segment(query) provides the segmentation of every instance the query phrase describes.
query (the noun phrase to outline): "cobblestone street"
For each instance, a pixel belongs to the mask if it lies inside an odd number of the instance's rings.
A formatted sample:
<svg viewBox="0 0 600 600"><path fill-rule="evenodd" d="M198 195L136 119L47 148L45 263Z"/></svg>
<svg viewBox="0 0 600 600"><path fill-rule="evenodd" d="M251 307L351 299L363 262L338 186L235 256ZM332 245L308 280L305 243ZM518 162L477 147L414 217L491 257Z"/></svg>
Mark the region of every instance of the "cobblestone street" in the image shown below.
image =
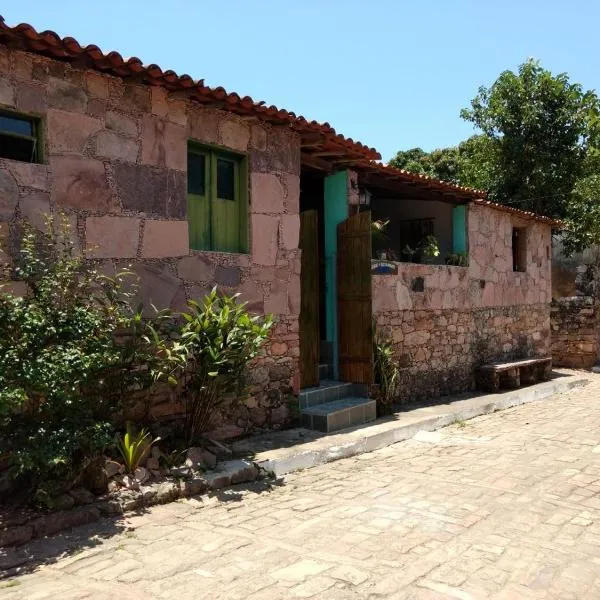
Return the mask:
<svg viewBox="0 0 600 600"><path fill-rule="evenodd" d="M20 600L132 598L243 599L324 598L330 600L363 599L520 598L600 598L600 376L590 376L591 384L561 396L484 416L374 452L291 475L280 486L234 489L209 499L189 500L152 508L147 513L118 522L104 521L31 546L44 564L30 574L0 582L0 598Z"/></svg>

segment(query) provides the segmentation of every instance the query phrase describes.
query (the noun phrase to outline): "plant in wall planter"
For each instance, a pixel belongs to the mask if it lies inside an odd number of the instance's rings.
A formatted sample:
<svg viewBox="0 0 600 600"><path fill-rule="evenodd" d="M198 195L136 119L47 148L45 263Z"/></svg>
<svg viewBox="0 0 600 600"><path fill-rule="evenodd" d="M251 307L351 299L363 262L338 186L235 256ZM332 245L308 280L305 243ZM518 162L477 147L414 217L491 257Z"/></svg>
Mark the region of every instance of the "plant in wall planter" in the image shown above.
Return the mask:
<svg viewBox="0 0 600 600"><path fill-rule="evenodd" d="M453 266L461 266L465 267L468 266L468 258L465 252L460 252L458 253L453 253L448 255L445 260L446 265Z"/></svg>
<svg viewBox="0 0 600 600"><path fill-rule="evenodd" d="M373 256L380 260L392 260L389 255L390 250L388 247L389 238L386 230L389 224L389 220L376 219L371 222L371 235Z"/></svg>
<svg viewBox="0 0 600 600"><path fill-rule="evenodd" d="M428 235L421 240L418 248L421 256L424 263L434 263L437 258L439 257L440 253L439 243L436 237L432 235Z"/></svg>
<svg viewBox="0 0 600 600"><path fill-rule="evenodd" d="M414 262L416 251L408 245L406 245L402 250L400 253L400 260L404 262Z"/></svg>

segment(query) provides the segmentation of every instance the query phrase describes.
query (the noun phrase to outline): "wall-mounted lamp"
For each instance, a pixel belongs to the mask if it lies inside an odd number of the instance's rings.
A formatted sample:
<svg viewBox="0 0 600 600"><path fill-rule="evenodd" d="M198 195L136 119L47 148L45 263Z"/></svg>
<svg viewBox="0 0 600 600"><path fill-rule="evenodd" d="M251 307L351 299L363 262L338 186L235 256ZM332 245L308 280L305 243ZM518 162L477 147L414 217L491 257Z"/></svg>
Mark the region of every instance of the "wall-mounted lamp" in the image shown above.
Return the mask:
<svg viewBox="0 0 600 600"><path fill-rule="evenodd" d="M371 194L368 190L364 189L362 189L359 193L359 205L364 206L370 206L371 200Z"/></svg>

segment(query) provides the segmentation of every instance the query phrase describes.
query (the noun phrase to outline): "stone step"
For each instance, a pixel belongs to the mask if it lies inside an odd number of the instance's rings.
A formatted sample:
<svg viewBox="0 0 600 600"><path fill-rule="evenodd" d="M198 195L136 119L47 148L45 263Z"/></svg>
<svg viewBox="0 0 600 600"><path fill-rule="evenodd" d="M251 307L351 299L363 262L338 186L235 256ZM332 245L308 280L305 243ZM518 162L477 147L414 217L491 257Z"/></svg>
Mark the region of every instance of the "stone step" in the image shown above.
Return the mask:
<svg viewBox="0 0 600 600"><path fill-rule="evenodd" d="M302 389L299 395L299 408L303 409L352 396L353 397L367 397L367 391L366 386L343 382L328 380L322 380L319 386Z"/></svg>
<svg viewBox="0 0 600 600"><path fill-rule="evenodd" d="M353 426L367 423L376 419L376 401L365 398L355 397L348 397L342 399L306 408L302 410L302 425L307 428L327 433L333 432Z"/></svg>
<svg viewBox="0 0 600 600"><path fill-rule="evenodd" d="M319 364L319 377L321 381L326 380L332 380L334 376L334 370L332 364Z"/></svg>

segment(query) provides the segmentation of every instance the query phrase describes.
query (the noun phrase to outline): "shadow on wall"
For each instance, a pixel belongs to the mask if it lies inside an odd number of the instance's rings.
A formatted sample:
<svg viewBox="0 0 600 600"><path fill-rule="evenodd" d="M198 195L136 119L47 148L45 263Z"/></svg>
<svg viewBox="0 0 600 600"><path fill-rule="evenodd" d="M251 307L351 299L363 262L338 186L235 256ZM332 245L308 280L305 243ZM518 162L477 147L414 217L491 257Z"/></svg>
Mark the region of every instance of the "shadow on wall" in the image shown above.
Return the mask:
<svg viewBox="0 0 600 600"><path fill-rule="evenodd" d="M552 298L559 298L570 297L578 295L578 287L584 278L589 264L600 264L600 247L596 246L591 247L580 253L567 257L564 252L560 234L553 237L552 258Z"/></svg>

